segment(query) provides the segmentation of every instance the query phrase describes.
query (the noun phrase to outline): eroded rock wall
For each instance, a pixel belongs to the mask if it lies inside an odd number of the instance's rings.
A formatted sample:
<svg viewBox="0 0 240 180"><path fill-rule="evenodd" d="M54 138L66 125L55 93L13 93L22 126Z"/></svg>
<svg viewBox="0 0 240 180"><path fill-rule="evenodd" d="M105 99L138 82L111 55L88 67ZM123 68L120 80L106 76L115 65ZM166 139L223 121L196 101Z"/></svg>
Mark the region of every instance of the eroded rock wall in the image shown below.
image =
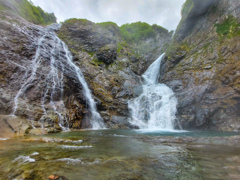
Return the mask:
<svg viewBox="0 0 240 180"><path fill-rule="evenodd" d="M82 121L87 113L87 105L86 100L82 91L82 85L78 80L74 72L64 59L66 59L66 53L63 49L63 45L59 44L58 54L52 52L56 50L56 39L51 34L51 32L40 26L35 25L9 12L1 12L2 19L0 21L0 30L1 34L0 45L0 69L1 73L0 78L0 114L10 115L13 114L19 117L31 120L44 122L46 127L54 127L57 129L61 129L58 125L60 120L59 115L63 116L64 118L62 125L71 128L85 128ZM59 62L51 66L53 59ZM45 45L39 44L40 40L44 41ZM62 81L56 82L57 78ZM61 113L57 116L57 111ZM38 47L41 51L37 52ZM56 71L55 75L52 71ZM60 83L62 87L60 90ZM35 125L36 126L40 126L40 124ZM53 88L55 89L53 94Z"/></svg>
<svg viewBox="0 0 240 180"><path fill-rule="evenodd" d="M147 68L155 58L159 56L164 48L170 43L171 37L171 33L160 33L155 40L150 38L145 40L142 42L151 45L151 51L158 49L154 54L152 51L151 55L142 56L145 54L139 52L142 46L133 45L128 44L121 36L118 25L111 23L104 26L82 19L70 19L63 23L62 27L58 32L59 37L68 45L74 56L75 63L81 68L90 87L98 103L98 108L100 113L110 128L119 128L130 126L128 122L129 113L128 106L128 100L141 94L142 90L141 81L141 75Z"/></svg>
<svg viewBox="0 0 240 180"><path fill-rule="evenodd" d="M167 52L164 60L162 64L162 75L159 81L166 84L173 89L178 99L178 120L184 129L194 129L217 130L229 131L240 130L240 93L239 95L240 72L240 0L214 0L210 1L206 0L189 0L185 5L183 11L184 13L173 40Z"/></svg>

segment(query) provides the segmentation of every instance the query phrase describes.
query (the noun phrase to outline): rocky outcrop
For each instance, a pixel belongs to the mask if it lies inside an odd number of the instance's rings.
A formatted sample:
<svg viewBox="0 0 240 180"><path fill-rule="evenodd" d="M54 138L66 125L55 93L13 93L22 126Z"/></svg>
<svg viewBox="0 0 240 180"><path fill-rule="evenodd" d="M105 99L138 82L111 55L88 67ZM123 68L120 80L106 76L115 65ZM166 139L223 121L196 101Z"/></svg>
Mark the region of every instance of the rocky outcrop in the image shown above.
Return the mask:
<svg viewBox="0 0 240 180"><path fill-rule="evenodd" d="M176 31L173 41L168 49L164 60L162 63L162 75L159 81L165 83L173 89L178 99L178 120L184 129L197 129L220 130L227 131L240 130L240 96L239 92L240 66L239 61L240 53L239 49L240 45L240 2L237 0L214 0L210 1L206 0L202 1L198 0L188 0L185 4L182 13L183 17Z"/></svg>
<svg viewBox="0 0 240 180"><path fill-rule="evenodd" d="M97 59L102 62L108 65L113 63L116 60L117 56L117 47L115 45L111 44L107 45L99 49L99 50L96 54Z"/></svg>
<svg viewBox="0 0 240 180"><path fill-rule="evenodd" d="M1 34L0 45L0 113L4 115L15 115L19 118L31 120L32 124L27 121L25 122L23 132L36 134L48 132L57 132L65 127L74 128L87 128L91 127L89 121L89 103L84 94L85 92L83 85L79 81L76 71L73 65L69 65L69 60L74 62L82 71L94 97L98 110L103 118L107 127L114 128L122 128L131 127L127 120L129 115L128 108L128 99L135 97L141 93L141 75L153 59L147 59L138 52L139 48L133 45L129 45L122 37L118 26L113 23L104 23L96 24L86 20L73 19L66 21L58 32L59 37L65 41L72 53L72 58L63 42L54 35L54 31L58 30L58 25L53 25L46 28L34 24L18 16L19 7L5 1L0 1L4 8L0 10L1 19L0 22L0 30ZM157 40L161 41L165 44L169 43L170 38L170 34L166 33L166 37L160 34ZM155 53L155 56L159 56L163 48L156 47L158 43L153 44L153 39L150 41L152 49L159 48L159 52ZM2 124L6 125L5 118L0 118ZM33 129L40 126L44 132ZM10 119L14 119L14 116L9 116ZM21 3L26 2L23 0L18 2Z"/></svg>
<svg viewBox="0 0 240 180"><path fill-rule="evenodd" d="M10 12L31 22L35 24L44 25L48 25L54 23L56 23L56 18L54 14L55 13L48 13L43 10L39 6L37 7L34 6L31 1L25 0L0 0L0 11Z"/></svg>
<svg viewBox="0 0 240 180"><path fill-rule="evenodd" d="M1 25L0 30L1 34L0 47L0 69L1 73L0 80L0 114L13 114L24 119L28 119L34 121L41 121L45 127L53 127L56 129L61 129L58 125L61 120L59 116L63 116L62 126L68 126L74 128L82 128L82 118L88 113L86 109L86 99L82 92L82 86L77 79L75 74L64 59L66 59L65 52L62 46L59 46L58 52L52 53L55 51L56 41L51 34L53 30L37 26L9 12L1 12L1 15L5 17L0 22ZM58 59L58 63L52 64L54 59ZM36 125L34 122L36 127L41 127L41 123ZM0 118L0 122L5 119ZM62 114L57 114L57 112L61 112ZM54 57L57 53L58 57Z"/></svg>
<svg viewBox="0 0 240 180"><path fill-rule="evenodd" d="M83 19L71 19L64 22L61 28L58 32L59 37L66 43L73 54L75 62L81 69L98 103L97 106L99 111L108 127L115 128L120 128L129 127L130 125L127 120L129 115L128 106L128 100L139 95L142 91L140 75L144 72L153 59L148 59L139 53L140 49L137 45L127 43L121 36L119 28L116 24L110 22L97 24ZM164 35L163 34L159 35L157 40L155 39L158 43L153 44L153 40L145 39L143 43L148 40L152 44L151 48L154 49L159 48L159 51L155 55L156 57L160 55L164 45L167 46L167 42L169 43L171 38L171 34L167 33ZM158 47L159 42L163 44L161 47Z"/></svg>

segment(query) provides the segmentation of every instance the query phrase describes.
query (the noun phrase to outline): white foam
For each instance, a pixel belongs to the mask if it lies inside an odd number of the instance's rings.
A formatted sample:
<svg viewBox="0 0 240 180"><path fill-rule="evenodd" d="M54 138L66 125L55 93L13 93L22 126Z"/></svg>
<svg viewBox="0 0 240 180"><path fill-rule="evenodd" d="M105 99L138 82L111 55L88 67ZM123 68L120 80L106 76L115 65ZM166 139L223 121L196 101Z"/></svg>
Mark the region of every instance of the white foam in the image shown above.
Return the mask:
<svg viewBox="0 0 240 180"><path fill-rule="evenodd" d="M113 134L113 136L120 137L126 137L128 136L122 135Z"/></svg>
<svg viewBox="0 0 240 180"><path fill-rule="evenodd" d="M77 164L81 163L82 164L83 163L81 159L77 159L67 158L61 158L63 159L58 159L58 161L66 161L68 165L69 164Z"/></svg>
<svg viewBox="0 0 240 180"><path fill-rule="evenodd" d="M31 156L20 156L16 158L12 161L14 162L18 162L16 161L23 163L31 162L35 162L35 159L31 158L29 157Z"/></svg>
<svg viewBox="0 0 240 180"><path fill-rule="evenodd" d="M4 141L9 139L11 138L0 138L0 141Z"/></svg>
<svg viewBox="0 0 240 180"><path fill-rule="evenodd" d="M82 143L84 141L82 140L79 140L75 141L70 141L68 142L79 144L77 143Z"/></svg>
<svg viewBox="0 0 240 180"><path fill-rule="evenodd" d="M141 95L134 99L129 100L128 105L131 111L132 117L130 123L137 126L141 129L149 129L154 131L157 130L163 130L170 131L174 130L174 123L176 119L175 115L177 111L176 107L177 105L177 100L174 95L174 92L168 87L164 84L158 83L161 60L163 59L164 55L163 53L155 62L153 62L146 72L142 76L145 80L143 86L142 84L143 89L143 93Z"/></svg>
<svg viewBox="0 0 240 180"><path fill-rule="evenodd" d="M75 165L77 164L81 164L84 165L82 164L90 165L97 164L101 162L101 160L99 159L95 159L94 161L90 162L85 160L81 158L71 159L73 158L64 158L56 160L59 161L63 161L68 163L66 164L71 164Z"/></svg>
<svg viewBox="0 0 240 180"><path fill-rule="evenodd" d="M170 130L162 129L136 129L138 130L134 130L140 133L169 133L167 132L172 133L184 133L189 132L191 131L181 130L174 130L168 129Z"/></svg>
<svg viewBox="0 0 240 180"><path fill-rule="evenodd" d="M87 148L91 148L94 147L90 145L88 146L74 146L64 145L59 146L64 149L82 149Z"/></svg>
<svg viewBox="0 0 240 180"><path fill-rule="evenodd" d="M31 156L39 155L39 153L37 152L33 152L35 153L31 154Z"/></svg>

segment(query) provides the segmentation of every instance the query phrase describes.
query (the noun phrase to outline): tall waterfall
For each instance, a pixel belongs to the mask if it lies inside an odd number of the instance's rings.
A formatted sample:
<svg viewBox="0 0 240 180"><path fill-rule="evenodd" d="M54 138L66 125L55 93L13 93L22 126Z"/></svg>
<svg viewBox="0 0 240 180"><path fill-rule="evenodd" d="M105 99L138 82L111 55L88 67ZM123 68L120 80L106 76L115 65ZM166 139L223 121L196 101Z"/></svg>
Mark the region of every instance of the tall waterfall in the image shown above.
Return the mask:
<svg viewBox="0 0 240 180"><path fill-rule="evenodd" d="M160 68L161 61L165 55L163 54L155 61L154 61L148 69L142 76L144 78L143 89L143 93L138 97L129 101L128 104L130 111L131 109L132 117L130 123L137 126L141 129L160 130L174 130L174 122L176 118L175 116L176 112L177 99L176 99L172 90L164 84L158 83Z"/></svg>
<svg viewBox="0 0 240 180"><path fill-rule="evenodd" d="M40 85L45 87L41 95L41 106L43 113L42 120L44 116L47 116L50 112L54 112L58 117L59 122L59 126L64 130L69 128L69 125L67 117L64 117L65 106L63 101L64 89L64 74L72 74L76 80L81 84L87 103L90 113L90 122L93 129L105 128L103 120L99 114L96 109L96 104L93 99L91 92L83 75L81 71L72 61L72 56L65 43L58 38L54 32L55 28L56 30L60 26L55 24L48 27L44 30L41 31L42 33L36 45L37 45L36 51L34 57L25 74L23 78L24 81L21 86L14 99L14 103L13 108L12 115L15 115L21 101L21 100L25 100L25 102L28 102L28 98L25 94L28 88L36 84L36 82L41 82L44 78L44 82Z"/></svg>

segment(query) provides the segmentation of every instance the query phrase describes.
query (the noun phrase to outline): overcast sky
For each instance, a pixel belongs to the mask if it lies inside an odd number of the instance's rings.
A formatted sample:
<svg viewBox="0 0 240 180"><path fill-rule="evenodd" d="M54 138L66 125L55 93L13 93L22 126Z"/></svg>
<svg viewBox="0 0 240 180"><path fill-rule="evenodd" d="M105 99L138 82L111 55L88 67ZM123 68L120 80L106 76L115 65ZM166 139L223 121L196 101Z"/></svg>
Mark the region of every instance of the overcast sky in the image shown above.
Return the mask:
<svg viewBox="0 0 240 180"><path fill-rule="evenodd" d="M48 12L53 12L57 18L59 22L63 21L70 18L81 18L90 20L94 22L102 22L111 21L117 23L119 26L126 23L130 23L139 21L146 22L151 25L156 24L160 25L170 30L175 30L181 17L180 13L182 5L186 0L32 0L35 6L39 6L44 10Z"/></svg>

